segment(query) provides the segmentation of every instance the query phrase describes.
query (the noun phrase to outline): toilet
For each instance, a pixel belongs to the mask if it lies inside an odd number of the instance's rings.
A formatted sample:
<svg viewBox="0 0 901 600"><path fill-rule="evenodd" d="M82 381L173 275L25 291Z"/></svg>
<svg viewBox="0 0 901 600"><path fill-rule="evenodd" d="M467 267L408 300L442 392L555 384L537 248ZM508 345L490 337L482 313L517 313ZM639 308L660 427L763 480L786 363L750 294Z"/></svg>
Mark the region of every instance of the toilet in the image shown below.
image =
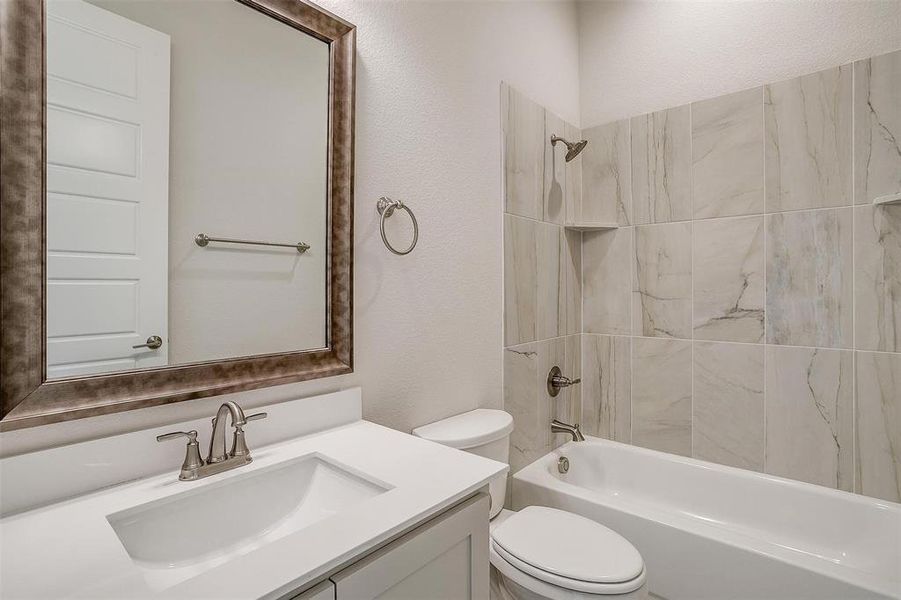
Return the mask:
<svg viewBox="0 0 901 600"><path fill-rule="evenodd" d="M489 558L497 581L492 582L492 594L515 600L596 600L614 597L618 600L647 599L646 571L641 555L629 541L610 529L582 516L550 507L530 506L516 512L503 509L506 492L506 475L502 475L489 482L491 501ZM507 463L509 454L509 437L514 428L512 416L503 410L478 409L417 428L412 432L416 436L502 462Z"/></svg>

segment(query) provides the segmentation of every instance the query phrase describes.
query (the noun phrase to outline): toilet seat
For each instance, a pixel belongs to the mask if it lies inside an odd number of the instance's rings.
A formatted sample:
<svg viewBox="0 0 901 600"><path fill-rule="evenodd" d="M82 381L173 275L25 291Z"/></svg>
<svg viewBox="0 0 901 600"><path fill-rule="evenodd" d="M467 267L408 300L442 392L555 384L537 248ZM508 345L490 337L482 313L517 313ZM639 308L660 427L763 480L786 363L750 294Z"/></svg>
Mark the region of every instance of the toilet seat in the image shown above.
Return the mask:
<svg viewBox="0 0 901 600"><path fill-rule="evenodd" d="M521 577L514 577L512 573L499 567L497 560L491 560L492 564L499 568L505 575L509 576L525 587L544 594L550 598L555 597L546 590L555 587L574 593L570 598L583 597L593 597L609 595L619 595L634 591L642 586L645 580L645 574L644 569L634 580L617 583L600 584L566 578L536 569L504 552L502 548L492 541L489 555L496 556ZM548 587L536 588L534 583L544 584Z"/></svg>
<svg viewBox="0 0 901 600"><path fill-rule="evenodd" d="M500 524L492 528L490 554L496 567L523 586L545 594L556 589L562 594L549 595L569 598L626 594L642 587L646 578L643 560L635 548L624 538L606 527L579 515L548 507L530 506L517 513L507 514Z"/></svg>

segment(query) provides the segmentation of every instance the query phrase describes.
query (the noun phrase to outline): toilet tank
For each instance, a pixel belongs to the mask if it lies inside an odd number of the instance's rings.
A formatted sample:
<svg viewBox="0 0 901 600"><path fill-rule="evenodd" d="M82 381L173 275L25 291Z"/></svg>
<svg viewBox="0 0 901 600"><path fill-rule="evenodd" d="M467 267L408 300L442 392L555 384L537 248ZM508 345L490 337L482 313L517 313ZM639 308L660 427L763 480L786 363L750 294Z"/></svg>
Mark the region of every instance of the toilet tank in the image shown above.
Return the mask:
<svg viewBox="0 0 901 600"><path fill-rule="evenodd" d="M513 417L505 411L492 409L477 409L451 417L414 429L412 433L419 437L507 464L509 455L509 438L513 428ZM506 491L506 474L500 474L489 483L491 502L490 516L494 517L503 508Z"/></svg>

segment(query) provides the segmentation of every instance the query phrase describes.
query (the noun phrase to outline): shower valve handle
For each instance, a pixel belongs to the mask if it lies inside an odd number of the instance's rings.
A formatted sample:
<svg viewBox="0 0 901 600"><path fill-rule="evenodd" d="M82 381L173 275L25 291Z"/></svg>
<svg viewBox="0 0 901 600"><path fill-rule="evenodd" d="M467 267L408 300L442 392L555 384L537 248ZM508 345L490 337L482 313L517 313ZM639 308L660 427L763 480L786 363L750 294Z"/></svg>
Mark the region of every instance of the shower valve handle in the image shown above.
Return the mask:
<svg viewBox="0 0 901 600"><path fill-rule="evenodd" d="M547 383L547 391L551 397L556 397L559 393L560 389L572 386L581 382L581 378L572 379L562 375L562 372L558 366L554 366L548 374Z"/></svg>

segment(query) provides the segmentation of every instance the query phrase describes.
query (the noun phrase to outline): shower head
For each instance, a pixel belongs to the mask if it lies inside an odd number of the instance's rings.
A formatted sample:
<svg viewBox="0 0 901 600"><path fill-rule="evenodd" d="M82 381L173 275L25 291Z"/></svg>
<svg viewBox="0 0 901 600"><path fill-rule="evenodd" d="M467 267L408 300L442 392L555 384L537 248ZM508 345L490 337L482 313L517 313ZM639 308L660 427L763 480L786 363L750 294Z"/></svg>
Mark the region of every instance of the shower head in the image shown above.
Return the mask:
<svg viewBox="0 0 901 600"><path fill-rule="evenodd" d="M582 140L575 142L570 142L562 138L552 134L550 142L554 145L559 141L564 143L567 149L565 157L565 162L570 162L587 146L588 142L587 140Z"/></svg>

